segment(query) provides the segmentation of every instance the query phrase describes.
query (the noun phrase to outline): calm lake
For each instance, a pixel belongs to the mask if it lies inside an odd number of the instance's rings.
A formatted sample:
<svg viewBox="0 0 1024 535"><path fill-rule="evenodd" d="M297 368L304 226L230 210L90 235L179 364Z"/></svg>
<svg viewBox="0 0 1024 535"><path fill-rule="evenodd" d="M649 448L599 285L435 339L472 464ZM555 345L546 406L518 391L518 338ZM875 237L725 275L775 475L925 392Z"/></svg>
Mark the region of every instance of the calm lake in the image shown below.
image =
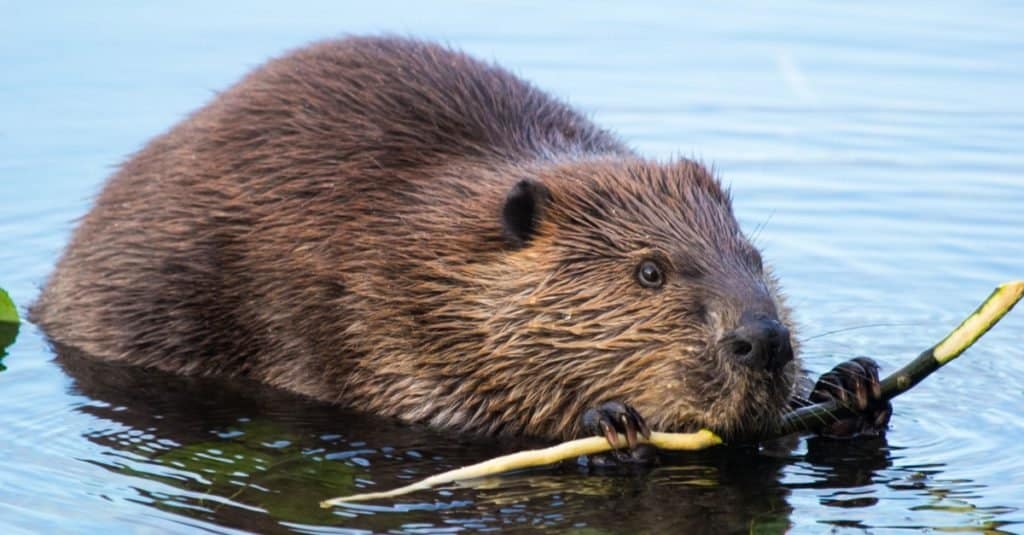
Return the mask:
<svg viewBox="0 0 1024 535"><path fill-rule="evenodd" d="M466 1L418 3L330 2L3 2L0 27L0 283L22 307L33 301L74 226L109 173L126 157L266 59L314 40L349 33L393 32L437 39L500 63L591 114L646 155L695 157L710 163L732 189L739 218L776 268L796 310L806 363L817 374L852 356L871 355L889 372L944 336L1000 282L1024 277L1024 3L786 3L770 9L759 3L518 2L494 5ZM1024 533L1024 308L1012 313L963 357L896 401L891 429L885 440L806 440L781 457L727 450L680 456L652 469L595 474L571 465L449 486L397 499L322 510L317 501L340 494L382 489L519 448L523 444L476 440L343 411L255 385L179 378L139 370L112 368L51 350L37 329L26 323L0 363L0 533L331 532L423 533L498 530L581 533L879 533L921 531Z"/></svg>

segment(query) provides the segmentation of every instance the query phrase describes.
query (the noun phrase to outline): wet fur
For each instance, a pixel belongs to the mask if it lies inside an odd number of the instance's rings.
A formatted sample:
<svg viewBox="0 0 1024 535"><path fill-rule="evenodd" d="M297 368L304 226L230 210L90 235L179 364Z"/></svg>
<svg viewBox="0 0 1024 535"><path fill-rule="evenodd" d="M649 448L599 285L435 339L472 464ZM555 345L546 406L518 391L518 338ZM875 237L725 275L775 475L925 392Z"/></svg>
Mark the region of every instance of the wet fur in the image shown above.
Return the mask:
<svg viewBox="0 0 1024 535"><path fill-rule="evenodd" d="M737 225L728 195L708 170L694 161L655 162L642 157L580 114L500 68L433 44L397 38L351 38L320 43L267 63L131 158L110 180L77 231L31 313L54 340L106 360L127 362L190 375L243 376L357 409L469 432L563 438L579 435L578 417L585 409L612 398L630 403L659 431L711 426L729 436L770 426L792 398L800 363L794 360L780 372L754 372L721 355L715 341L752 305L776 313L793 329L775 281ZM633 276L637 263L651 256L670 268L665 287L655 290L640 287Z"/></svg>

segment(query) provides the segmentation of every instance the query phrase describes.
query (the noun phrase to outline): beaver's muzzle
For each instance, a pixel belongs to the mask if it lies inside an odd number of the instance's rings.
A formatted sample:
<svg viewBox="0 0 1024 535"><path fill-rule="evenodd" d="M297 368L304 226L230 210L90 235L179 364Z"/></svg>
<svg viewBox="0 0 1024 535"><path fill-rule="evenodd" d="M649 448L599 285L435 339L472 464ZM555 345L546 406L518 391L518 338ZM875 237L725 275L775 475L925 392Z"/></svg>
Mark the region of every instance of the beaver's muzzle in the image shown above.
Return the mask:
<svg viewBox="0 0 1024 535"><path fill-rule="evenodd" d="M723 348L739 362L754 369L772 371L780 369L794 358L789 329L776 318L768 315L745 312L742 316L738 327L722 337Z"/></svg>

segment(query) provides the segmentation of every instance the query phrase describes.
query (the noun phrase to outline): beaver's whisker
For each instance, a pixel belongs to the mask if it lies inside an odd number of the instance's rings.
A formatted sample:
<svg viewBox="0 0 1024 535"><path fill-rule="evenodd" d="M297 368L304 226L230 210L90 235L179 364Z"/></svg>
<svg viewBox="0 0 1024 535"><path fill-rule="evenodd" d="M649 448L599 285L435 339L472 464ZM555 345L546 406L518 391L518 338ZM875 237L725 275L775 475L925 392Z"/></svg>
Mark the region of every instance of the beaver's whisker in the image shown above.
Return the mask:
<svg viewBox="0 0 1024 535"><path fill-rule="evenodd" d="M822 379L821 382L833 388L836 393L842 393L846 394L851 397L855 397L855 392L847 388L840 383L827 379Z"/></svg>
<svg viewBox="0 0 1024 535"><path fill-rule="evenodd" d="M752 244L757 245L757 239L759 238L760 234L771 220L774 215L775 215L776 211L774 208L770 214L759 224L755 228L751 234L749 238Z"/></svg>
<svg viewBox="0 0 1024 535"><path fill-rule="evenodd" d="M790 408L797 409L809 406L816 405L816 403L807 399L803 398L795 398L791 401L794 405ZM830 423L825 420L824 415L815 415L816 419L823 424ZM827 416L834 422L840 419L830 413Z"/></svg>
<svg viewBox="0 0 1024 535"><path fill-rule="evenodd" d="M891 327L919 327L925 324L918 322L912 323L882 323L864 324L841 328L821 333L801 339L798 340L802 343L840 333L870 328Z"/></svg>
<svg viewBox="0 0 1024 535"><path fill-rule="evenodd" d="M804 398L796 397L791 400L791 408L797 409L815 404L815 403L808 400Z"/></svg>

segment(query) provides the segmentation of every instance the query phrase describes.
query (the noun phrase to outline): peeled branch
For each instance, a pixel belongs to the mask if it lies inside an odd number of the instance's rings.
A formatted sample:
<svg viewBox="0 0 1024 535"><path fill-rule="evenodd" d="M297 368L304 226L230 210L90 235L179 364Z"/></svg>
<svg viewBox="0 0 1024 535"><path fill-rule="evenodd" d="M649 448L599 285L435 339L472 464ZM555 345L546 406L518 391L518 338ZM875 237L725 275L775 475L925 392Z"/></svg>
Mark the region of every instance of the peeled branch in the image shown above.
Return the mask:
<svg viewBox="0 0 1024 535"><path fill-rule="evenodd" d="M321 502L321 507L327 508L342 503L393 497L455 481L473 479L516 470L557 463L563 460L609 451L611 447L606 438L595 436L566 442L543 449L528 450L498 457L479 463L435 475L406 486L388 491L361 494L335 498ZM722 440L712 432L704 430L693 433L670 433L652 432L649 440L638 437L641 443L648 443L660 449L679 450L697 450L720 444ZM627 446L625 437L619 434L617 447L622 448Z"/></svg>
<svg viewBox="0 0 1024 535"><path fill-rule="evenodd" d="M1024 280L1005 283L997 287L978 309L940 342L922 353L915 359L881 381L881 398L887 401L908 390L933 372L960 355L1002 318L1024 295ZM388 491L359 494L329 499L321 502L321 507L327 508L343 503L389 498L457 481L472 479L518 470L552 464L565 460L612 450L612 446L605 437L590 437L566 442L548 448L518 452L432 476L406 486ZM813 432L828 422L851 415L850 409L833 401L802 407L785 415L775 434L761 439L769 439L800 432ZM639 437L641 443L647 443L664 450L700 450L723 443L722 439L709 430L701 430L694 433L674 433L652 432L649 441ZM626 448L626 438L620 435L615 448Z"/></svg>

